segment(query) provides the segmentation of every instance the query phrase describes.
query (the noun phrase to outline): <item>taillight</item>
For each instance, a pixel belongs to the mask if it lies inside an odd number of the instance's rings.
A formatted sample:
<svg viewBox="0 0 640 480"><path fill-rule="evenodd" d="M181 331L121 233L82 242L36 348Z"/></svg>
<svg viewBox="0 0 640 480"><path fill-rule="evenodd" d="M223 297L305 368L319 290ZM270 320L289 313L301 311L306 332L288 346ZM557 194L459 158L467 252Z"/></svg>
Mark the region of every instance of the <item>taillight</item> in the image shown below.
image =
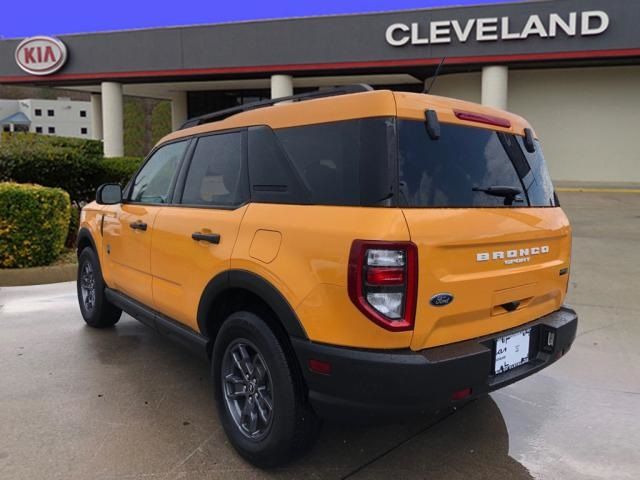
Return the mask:
<svg viewBox="0 0 640 480"><path fill-rule="evenodd" d="M404 331L413 329L415 315L417 288L417 246L410 242L391 242L355 240L351 247L348 276L348 289L351 300L368 318L387 330L396 331Z"/></svg>
<svg viewBox="0 0 640 480"><path fill-rule="evenodd" d="M507 128L511 128L511 122L507 119L490 115L458 110L454 110L454 113L457 118L463 120Z"/></svg>

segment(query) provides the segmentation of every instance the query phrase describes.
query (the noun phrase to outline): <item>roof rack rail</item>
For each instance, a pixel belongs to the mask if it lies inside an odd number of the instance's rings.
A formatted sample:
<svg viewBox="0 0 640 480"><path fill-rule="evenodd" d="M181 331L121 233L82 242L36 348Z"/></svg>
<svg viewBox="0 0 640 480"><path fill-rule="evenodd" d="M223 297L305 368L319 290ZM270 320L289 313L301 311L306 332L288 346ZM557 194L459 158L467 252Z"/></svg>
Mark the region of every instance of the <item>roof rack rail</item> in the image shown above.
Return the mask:
<svg viewBox="0 0 640 480"><path fill-rule="evenodd" d="M187 120L179 129L180 130L216 121L222 120L238 113L274 105L281 102L295 102L319 98L348 94L365 92L374 90L371 86L366 84L352 84L319 91L310 92L289 96L254 102L225 109L207 114Z"/></svg>

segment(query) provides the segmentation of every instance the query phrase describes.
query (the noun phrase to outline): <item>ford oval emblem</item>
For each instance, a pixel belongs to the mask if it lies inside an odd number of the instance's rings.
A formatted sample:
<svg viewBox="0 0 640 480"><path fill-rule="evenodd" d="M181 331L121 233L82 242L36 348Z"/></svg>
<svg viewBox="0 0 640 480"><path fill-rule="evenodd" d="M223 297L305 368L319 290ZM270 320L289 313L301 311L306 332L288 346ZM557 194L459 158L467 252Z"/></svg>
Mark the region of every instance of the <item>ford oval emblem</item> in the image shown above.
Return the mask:
<svg viewBox="0 0 640 480"><path fill-rule="evenodd" d="M454 299L453 295L449 293L440 293L431 297L430 302L432 306L440 307L445 306L450 304Z"/></svg>

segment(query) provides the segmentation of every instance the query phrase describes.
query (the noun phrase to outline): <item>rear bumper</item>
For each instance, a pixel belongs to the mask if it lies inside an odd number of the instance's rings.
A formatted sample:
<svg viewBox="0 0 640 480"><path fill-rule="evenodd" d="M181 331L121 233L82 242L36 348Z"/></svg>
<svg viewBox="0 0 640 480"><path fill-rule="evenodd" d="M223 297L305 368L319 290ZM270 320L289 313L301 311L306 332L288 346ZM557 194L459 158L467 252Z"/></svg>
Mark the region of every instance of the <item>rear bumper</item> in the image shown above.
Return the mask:
<svg viewBox="0 0 640 480"><path fill-rule="evenodd" d="M417 413L434 411L457 404L451 399L454 392L470 388L473 393L462 401L481 396L528 376L552 364L569 350L575 338L577 326L577 315L571 308L563 307L558 311L516 328L480 338L414 352L409 350L375 351L328 346L298 339L292 340L308 386L310 403L321 417L344 420L367 421L402 418ZM529 363L499 375L493 373L495 338L532 327L532 346ZM331 363L331 374L325 375L310 371L308 367L310 358ZM543 351L541 345L549 330L555 332L555 345L550 351Z"/></svg>

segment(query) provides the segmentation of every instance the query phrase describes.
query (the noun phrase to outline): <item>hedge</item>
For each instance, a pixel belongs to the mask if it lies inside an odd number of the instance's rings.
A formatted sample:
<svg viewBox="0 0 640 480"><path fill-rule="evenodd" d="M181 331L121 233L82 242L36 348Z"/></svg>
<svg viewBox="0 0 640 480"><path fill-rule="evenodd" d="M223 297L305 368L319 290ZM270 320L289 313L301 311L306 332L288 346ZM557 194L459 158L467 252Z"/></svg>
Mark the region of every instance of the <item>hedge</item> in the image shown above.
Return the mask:
<svg viewBox="0 0 640 480"><path fill-rule="evenodd" d="M69 225L65 243L65 248L72 248L76 247L78 232L80 225L80 207L76 204L71 204Z"/></svg>
<svg viewBox="0 0 640 480"><path fill-rule="evenodd" d="M102 179L101 183L119 183L123 186L125 186L139 167L142 162L142 158L136 157L119 157L115 158L106 158L100 161L100 166L102 173Z"/></svg>
<svg viewBox="0 0 640 480"><path fill-rule="evenodd" d="M102 149L102 142L89 140L63 138L29 134L15 134L11 136L3 136L3 140L0 144L0 181L11 181L21 183L32 183L45 186L61 188L69 193L72 201L80 202L93 200L97 188L101 183L115 182L125 183L141 162L139 158L104 159L96 153L96 143Z"/></svg>
<svg viewBox="0 0 640 480"><path fill-rule="evenodd" d="M14 144L29 145L36 147L43 146L50 146L74 149L85 158L101 159L103 155L103 146L102 141L96 140L48 135L20 132L9 134L5 132L2 138L2 145Z"/></svg>
<svg viewBox="0 0 640 480"><path fill-rule="evenodd" d="M0 268L21 268L48 265L58 257L63 249L68 230L70 218L70 199L68 194L61 189L30 185L10 183L0 183Z"/></svg>
<svg viewBox="0 0 640 480"><path fill-rule="evenodd" d="M13 141L0 145L0 181L12 181L20 183L32 183L52 187L57 187L67 191L73 201L81 201L90 198L100 178L99 160L84 155L80 149L35 142L17 142Z"/></svg>

